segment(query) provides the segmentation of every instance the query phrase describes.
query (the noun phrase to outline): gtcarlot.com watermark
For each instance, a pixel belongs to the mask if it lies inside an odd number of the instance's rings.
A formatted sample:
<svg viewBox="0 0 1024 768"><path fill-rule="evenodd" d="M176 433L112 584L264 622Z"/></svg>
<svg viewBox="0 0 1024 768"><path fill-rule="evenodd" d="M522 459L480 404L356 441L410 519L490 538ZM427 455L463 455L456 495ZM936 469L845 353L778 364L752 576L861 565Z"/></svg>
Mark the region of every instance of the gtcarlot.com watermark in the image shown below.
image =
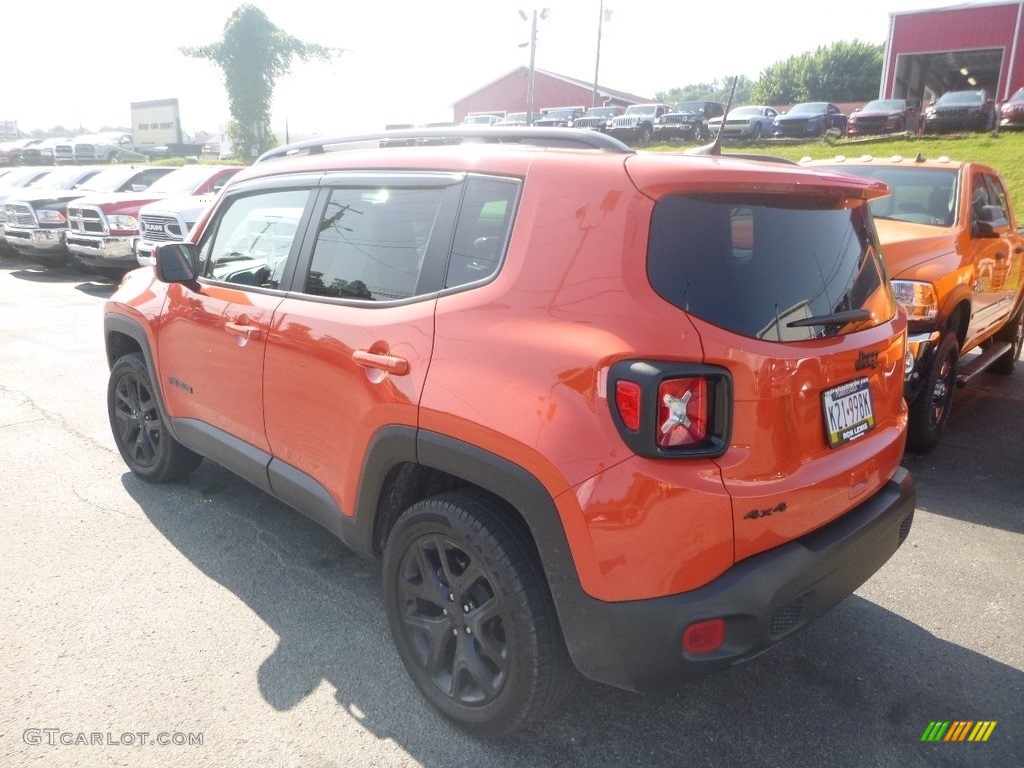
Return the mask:
<svg viewBox="0 0 1024 768"><path fill-rule="evenodd" d="M128 747L154 745L165 746L202 746L204 742L204 732L195 732L162 731L156 733L145 731L126 731L118 733L111 731L102 732L96 731L91 732L66 730L61 728L26 728L22 734L22 739L27 745L70 746L121 746Z"/></svg>

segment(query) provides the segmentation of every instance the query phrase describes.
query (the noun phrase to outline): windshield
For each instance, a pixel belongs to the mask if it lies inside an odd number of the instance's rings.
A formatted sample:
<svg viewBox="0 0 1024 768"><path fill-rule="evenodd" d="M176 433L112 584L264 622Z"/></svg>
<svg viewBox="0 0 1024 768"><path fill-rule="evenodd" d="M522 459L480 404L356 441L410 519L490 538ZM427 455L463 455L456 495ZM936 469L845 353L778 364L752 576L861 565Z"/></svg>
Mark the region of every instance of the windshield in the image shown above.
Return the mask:
<svg viewBox="0 0 1024 768"><path fill-rule="evenodd" d="M488 124L496 121L496 117L488 115L481 116L472 116L465 118L464 123L469 125L478 124Z"/></svg>
<svg viewBox="0 0 1024 768"><path fill-rule="evenodd" d="M936 101L936 105L975 105L983 103L983 97L981 93L976 91L957 91L944 94Z"/></svg>
<svg viewBox="0 0 1024 768"><path fill-rule="evenodd" d="M525 121L527 117L527 112L522 112L520 113L510 113L502 122Z"/></svg>
<svg viewBox="0 0 1024 768"><path fill-rule="evenodd" d="M547 111L543 116L547 118L571 118L576 114L577 110L573 109L553 109Z"/></svg>
<svg viewBox="0 0 1024 768"><path fill-rule="evenodd" d="M51 171L31 184L32 187L44 187L54 189L70 189L84 178L88 178L91 174L81 168L66 168L63 169ZM95 175L98 172L93 170L91 175Z"/></svg>
<svg viewBox="0 0 1024 768"><path fill-rule="evenodd" d="M147 192L175 194L190 194L202 185L211 176L211 171L208 167L198 166L184 167L171 172L160 178L147 188Z"/></svg>
<svg viewBox="0 0 1024 768"><path fill-rule="evenodd" d="M129 181L138 171L131 168L116 168L102 171L80 186L79 189L96 192L115 192L123 185Z"/></svg>
<svg viewBox="0 0 1024 768"><path fill-rule="evenodd" d="M1009 102L1024 102L1024 86L1010 97Z"/></svg>
<svg viewBox="0 0 1024 768"><path fill-rule="evenodd" d="M905 107L905 103L901 100L891 100L877 100L871 101L864 105L861 111L878 111L882 112L895 111L902 111Z"/></svg>
<svg viewBox="0 0 1024 768"><path fill-rule="evenodd" d="M869 206L876 219L891 219L935 226L951 227L955 219L959 175L956 169L905 168L888 166L829 166L837 171L875 179L885 182L892 191L891 195L870 201Z"/></svg>
<svg viewBox="0 0 1024 768"><path fill-rule="evenodd" d="M36 179L46 174L47 171L36 168L21 168L9 172L0 177L0 186L7 187L24 187Z"/></svg>
<svg viewBox="0 0 1024 768"><path fill-rule="evenodd" d="M876 236L866 206L843 207L841 200L751 194L743 195L671 196L656 203L652 219L648 255L648 278L657 293L672 304L708 322L741 335L778 342L792 342L852 332L889 320L895 310L887 291ZM814 318L834 318L827 322L806 322Z"/></svg>
<svg viewBox="0 0 1024 768"><path fill-rule="evenodd" d="M655 114L657 109L656 105L635 105L628 107L625 114L630 115L651 115Z"/></svg>
<svg viewBox="0 0 1024 768"><path fill-rule="evenodd" d="M705 103L700 101L696 101L694 102L681 102L674 105L673 111L680 113L696 113L703 109Z"/></svg>
<svg viewBox="0 0 1024 768"><path fill-rule="evenodd" d="M761 116L761 107L749 106L747 107L742 107L732 110L729 114L729 118L738 117L744 117Z"/></svg>
<svg viewBox="0 0 1024 768"><path fill-rule="evenodd" d="M814 102L812 103L804 103L795 105L790 111L789 114L824 114L827 110L827 103Z"/></svg>

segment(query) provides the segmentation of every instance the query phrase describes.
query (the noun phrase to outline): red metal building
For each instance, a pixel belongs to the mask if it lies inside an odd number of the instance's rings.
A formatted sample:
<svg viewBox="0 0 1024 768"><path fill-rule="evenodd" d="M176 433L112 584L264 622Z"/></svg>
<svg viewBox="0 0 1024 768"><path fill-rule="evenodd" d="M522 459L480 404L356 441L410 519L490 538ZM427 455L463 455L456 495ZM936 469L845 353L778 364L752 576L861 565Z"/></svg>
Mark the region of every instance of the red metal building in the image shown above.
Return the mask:
<svg viewBox="0 0 1024 768"><path fill-rule="evenodd" d="M453 104L455 124L459 124L471 112L527 112L527 99L529 72L528 67L520 67L460 99ZM534 79L534 112L556 107L581 106L588 108L594 104L595 89L594 84L536 68ZM599 85L596 89L596 106L626 106L654 101L637 95L609 89Z"/></svg>
<svg viewBox="0 0 1024 768"><path fill-rule="evenodd" d="M966 4L920 11L892 13L880 91L881 98L915 98L924 103L949 90L984 89L997 100L1004 100L1024 84L1024 2L1018 0L1013 2L993 2Z"/></svg>

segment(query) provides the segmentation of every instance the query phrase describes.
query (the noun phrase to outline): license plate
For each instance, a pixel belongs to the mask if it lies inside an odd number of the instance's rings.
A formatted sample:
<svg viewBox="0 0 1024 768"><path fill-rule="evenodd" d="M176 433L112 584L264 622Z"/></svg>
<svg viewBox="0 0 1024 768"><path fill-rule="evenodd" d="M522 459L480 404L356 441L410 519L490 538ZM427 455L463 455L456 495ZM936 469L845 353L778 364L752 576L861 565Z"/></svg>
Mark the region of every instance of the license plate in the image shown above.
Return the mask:
<svg viewBox="0 0 1024 768"><path fill-rule="evenodd" d="M861 437L876 426L868 378L860 378L825 391L822 396L826 430L830 447L835 448Z"/></svg>

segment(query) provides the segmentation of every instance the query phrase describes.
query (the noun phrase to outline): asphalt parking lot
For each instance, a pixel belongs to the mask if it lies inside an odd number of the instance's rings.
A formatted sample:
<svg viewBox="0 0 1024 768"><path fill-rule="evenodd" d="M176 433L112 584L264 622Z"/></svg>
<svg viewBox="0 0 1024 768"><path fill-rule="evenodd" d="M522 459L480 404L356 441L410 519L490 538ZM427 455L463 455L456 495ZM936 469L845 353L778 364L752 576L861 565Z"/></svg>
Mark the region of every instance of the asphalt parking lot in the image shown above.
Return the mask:
<svg viewBox="0 0 1024 768"><path fill-rule="evenodd" d="M552 718L501 742L481 742L451 728L420 699L392 647L382 608L379 567L356 558L316 525L207 460L187 482L151 487L129 475L111 440L106 415L101 309L113 286L80 273L46 271L10 256L0 258L0 621L0 766L466 766L496 768L507 766L1024 766L1024 363L1011 378L985 375L957 395L949 431L933 454L905 459L918 485L918 512L908 542L875 577L821 621L759 658L670 695L642 696L581 681L564 708ZM923 743L920 738L931 721L996 721L987 743Z"/></svg>

